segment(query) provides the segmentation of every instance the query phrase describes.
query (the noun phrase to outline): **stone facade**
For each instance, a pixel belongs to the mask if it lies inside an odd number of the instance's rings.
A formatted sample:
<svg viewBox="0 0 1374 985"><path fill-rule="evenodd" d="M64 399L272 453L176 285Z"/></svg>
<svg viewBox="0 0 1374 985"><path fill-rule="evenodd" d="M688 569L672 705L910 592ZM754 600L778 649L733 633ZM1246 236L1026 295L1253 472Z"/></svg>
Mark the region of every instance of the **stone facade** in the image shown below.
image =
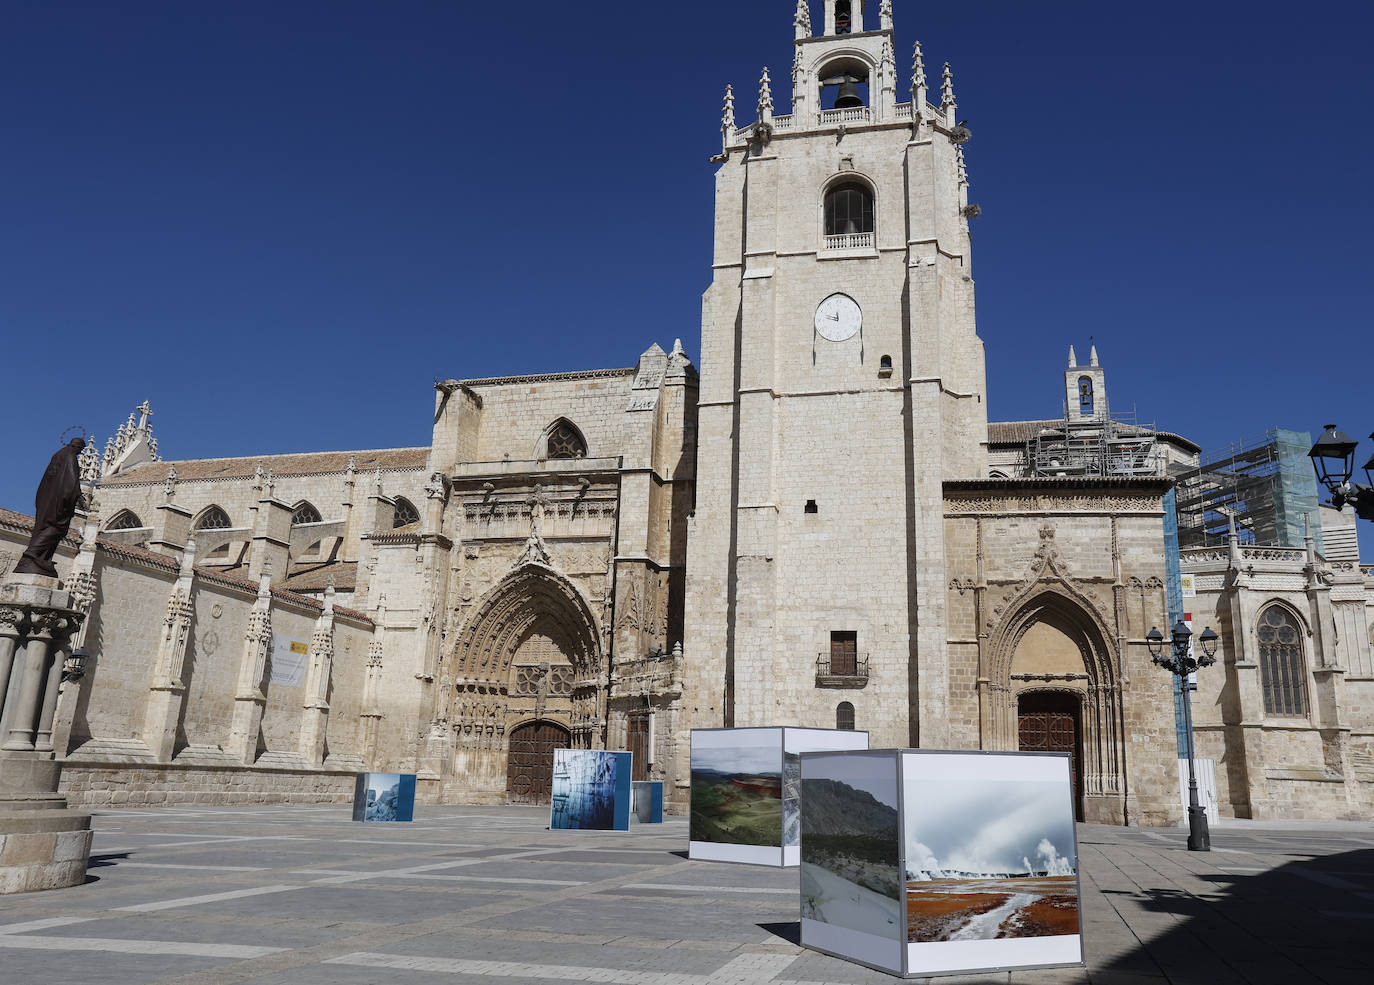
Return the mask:
<svg viewBox="0 0 1374 985"><path fill-rule="evenodd" d="M814 35L805 3L795 17L791 114L776 114L770 73L762 73L755 122L739 127L728 90L717 166L713 279L703 299L702 378L682 348L651 345L631 368L437 382L427 447L161 461L146 402L82 468L96 499L59 554L59 568L85 618L71 645L91 654L85 681L65 687L52 723L69 797L81 805L325 802L347 799L357 769L417 772L423 800L451 803L531 802L545 794L553 747L630 748L638 776L663 780L676 807L687 801L692 727L843 725L869 730L874 747L1061 750L1074 756L1079 814L1091 821L1162 824L1180 819L1171 677L1150 664L1145 634L1167 625L1166 499L1175 468L1196 462L1198 447L1180 436L1114 428L1096 349L1084 367L1070 350L1064 420L987 423L984 347L975 322L966 141L949 68L930 86L918 44L909 84L898 80L891 6L864 22L863 4L827 5L823 34ZM1184 555L1198 586L1196 617L1223 632L1225 666L1199 675L1198 734L1234 815L1347 816L1367 806L1374 765L1374 671L1369 650L1374 590L1346 546L1347 558ZM1303 713L1266 714L1256 618L1273 601L1303 626ZM1056 427L1107 452L1094 473L1070 463L1047 477L1031 445ZM23 548L27 518L0 511L0 576ZM856 89L827 106L842 78Z"/></svg>
<svg viewBox="0 0 1374 985"><path fill-rule="evenodd" d="M1209 622L1221 636L1217 665L1198 672L1194 714L1197 754L1216 763L1218 807L1227 816L1262 818L1368 818L1374 807L1374 648L1371 644L1371 604L1374 600L1374 570L1353 560L1328 561L1316 552L1310 536L1305 549L1242 546L1234 538L1228 548L1183 551L1183 572L1192 576L1196 596L1186 599L1195 625Z"/></svg>

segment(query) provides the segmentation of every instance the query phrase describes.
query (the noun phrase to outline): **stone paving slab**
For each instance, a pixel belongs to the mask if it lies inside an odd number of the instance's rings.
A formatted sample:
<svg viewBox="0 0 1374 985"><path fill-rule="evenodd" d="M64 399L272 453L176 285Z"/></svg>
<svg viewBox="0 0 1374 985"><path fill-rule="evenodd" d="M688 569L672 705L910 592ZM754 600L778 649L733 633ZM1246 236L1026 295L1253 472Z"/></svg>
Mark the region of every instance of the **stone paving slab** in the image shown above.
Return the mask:
<svg viewBox="0 0 1374 985"><path fill-rule="evenodd" d="M353 825L345 808L148 809L97 813L94 863L87 885L48 893L0 898L0 984L47 981L73 985L313 985L387 982L396 985L599 982L617 985L876 985L896 978L797 947L797 871L688 861L684 820L611 832L549 832L546 809L429 807L413 825ZM1374 961L1374 824L1245 824L1218 825L1211 854L1185 852L1183 831L1079 827L1086 967L939 978L941 985L1336 985L1368 981Z"/></svg>

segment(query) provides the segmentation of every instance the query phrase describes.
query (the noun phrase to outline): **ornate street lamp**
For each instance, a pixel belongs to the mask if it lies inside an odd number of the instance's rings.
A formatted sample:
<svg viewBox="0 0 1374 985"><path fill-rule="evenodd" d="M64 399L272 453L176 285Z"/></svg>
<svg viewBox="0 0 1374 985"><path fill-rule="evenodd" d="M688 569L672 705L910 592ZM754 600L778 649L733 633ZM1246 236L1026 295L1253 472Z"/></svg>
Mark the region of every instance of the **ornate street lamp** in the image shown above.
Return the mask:
<svg viewBox="0 0 1374 985"><path fill-rule="evenodd" d="M1350 480L1354 472L1354 455L1359 443L1333 425L1327 425L1325 431L1309 451L1318 481L1330 492L1332 505L1339 511L1348 502L1360 518L1374 521L1374 488L1361 484L1351 484ZM1374 486L1374 456L1363 466L1366 476Z"/></svg>
<svg viewBox="0 0 1374 985"><path fill-rule="evenodd" d="M1205 808L1200 806L1194 764L1194 749L1191 710L1191 691L1187 678L1201 667L1214 665L1219 636L1208 626L1200 638L1202 654L1194 658L1190 644L1193 633L1181 619L1173 627L1167 656L1165 652L1166 640L1157 627L1152 628L1146 639L1153 663L1169 670L1178 678L1183 695L1187 754L1189 769L1189 806L1188 810L1189 832L1187 846L1190 851L1210 851L1210 836Z"/></svg>
<svg viewBox="0 0 1374 985"><path fill-rule="evenodd" d="M72 650L65 660L61 679L63 683L67 683L80 681L85 675L88 659L88 651L81 647Z"/></svg>

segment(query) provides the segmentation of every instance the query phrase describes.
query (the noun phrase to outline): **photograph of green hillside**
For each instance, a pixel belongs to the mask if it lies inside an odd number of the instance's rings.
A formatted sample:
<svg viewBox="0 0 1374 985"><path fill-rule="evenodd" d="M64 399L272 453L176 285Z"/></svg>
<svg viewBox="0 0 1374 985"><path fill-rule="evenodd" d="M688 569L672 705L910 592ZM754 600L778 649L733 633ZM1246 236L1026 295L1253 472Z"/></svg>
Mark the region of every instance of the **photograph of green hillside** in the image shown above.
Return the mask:
<svg viewBox="0 0 1374 985"><path fill-rule="evenodd" d="M804 762L801 790L801 914L804 919L894 940L903 935L900 833L895 761L889 757L870 757L852 754L829 758L811 757Z"/></svg>
<svg viewBox="0 0 1374 985"><path fill-rule="evenodd" d="M782 807L781 745L779 736L765 736L767 744L704 748L694 742L691 755L691 798L690 837L691 841L776 847L781 845L783 812ZM741 741L750 736L740 735Z"/></svg>

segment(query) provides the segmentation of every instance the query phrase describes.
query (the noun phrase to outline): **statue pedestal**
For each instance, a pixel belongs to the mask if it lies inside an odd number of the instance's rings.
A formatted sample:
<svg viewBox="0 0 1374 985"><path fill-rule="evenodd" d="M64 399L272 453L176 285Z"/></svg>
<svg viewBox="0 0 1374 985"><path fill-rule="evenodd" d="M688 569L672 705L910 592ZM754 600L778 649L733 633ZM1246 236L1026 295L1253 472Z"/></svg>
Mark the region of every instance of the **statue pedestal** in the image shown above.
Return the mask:
<svg viewBox="0 0 1374 985"><path fill-rule="evenodd" d="M13 574L0 588L0 894L61 888L84 883L93 834L90 815L67 807L66 799L57 792L62 769L52 745L53 719L67 645L82 616L72 608L70 596L55 579L39 575Z"/></svg>

